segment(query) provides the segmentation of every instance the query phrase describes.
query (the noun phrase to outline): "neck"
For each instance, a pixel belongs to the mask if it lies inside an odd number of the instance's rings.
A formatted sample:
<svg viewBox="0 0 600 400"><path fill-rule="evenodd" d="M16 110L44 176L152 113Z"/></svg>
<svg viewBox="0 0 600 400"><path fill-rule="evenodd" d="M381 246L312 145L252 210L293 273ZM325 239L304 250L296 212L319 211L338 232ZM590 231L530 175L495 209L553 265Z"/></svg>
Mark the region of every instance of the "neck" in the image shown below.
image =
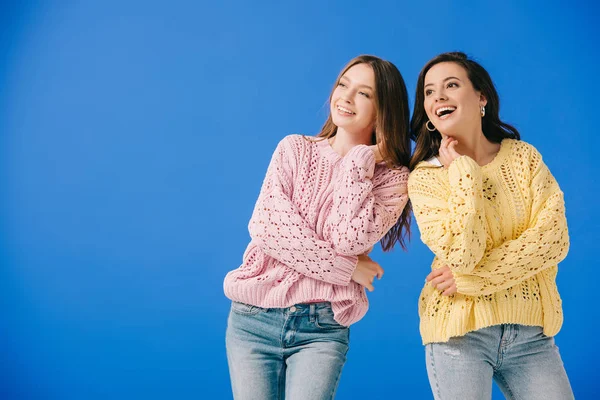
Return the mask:
<svg viewBox="0 0 600 400"><path fill-rule="evenodd" d="M481 130L477 134L469 135L464 138L457 138L458 142L455 148L458 153L464 155L468 156L482 166L487 164L492 161L500 149L500 144L491 142L486 138Z"/></svg>
<svg viewBox="0 0 600 400"><path fill-rule="evenodd" d="M342 156L344 156L354 147L361 144L371 145L371 133L361 135L351 134L342 128L338 128L335 136L329 139L329 143L335 152Z"/></svg>

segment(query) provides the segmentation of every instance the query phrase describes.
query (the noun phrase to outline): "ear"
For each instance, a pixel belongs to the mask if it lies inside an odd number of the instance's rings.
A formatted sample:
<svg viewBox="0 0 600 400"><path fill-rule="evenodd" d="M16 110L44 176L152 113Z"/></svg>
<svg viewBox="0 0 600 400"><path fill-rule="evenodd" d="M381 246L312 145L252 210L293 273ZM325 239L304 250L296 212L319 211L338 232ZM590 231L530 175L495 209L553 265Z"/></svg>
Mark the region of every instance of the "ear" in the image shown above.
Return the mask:
<svg viewBox="0 0 600 400"><path fill-rule="evenodd" d="M480 93L480 106L486 106L487 104L487 100L486 96L482 93Z"/></svg>

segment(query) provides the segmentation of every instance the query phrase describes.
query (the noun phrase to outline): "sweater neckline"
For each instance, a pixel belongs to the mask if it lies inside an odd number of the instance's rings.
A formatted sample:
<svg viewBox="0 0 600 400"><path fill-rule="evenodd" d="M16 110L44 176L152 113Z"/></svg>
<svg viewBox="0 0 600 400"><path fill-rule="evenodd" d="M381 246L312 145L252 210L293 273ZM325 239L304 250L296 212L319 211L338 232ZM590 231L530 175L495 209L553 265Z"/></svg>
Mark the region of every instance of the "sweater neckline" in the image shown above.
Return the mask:
<svg viewBox="0 0 600 400"><path fill-rule="evenodd" d="M504 159L509 152L509 140L503 139L500 144L500 148L498 152L492 160L488 163L480 167L484 170L494 169L495 168L502 163Z"/></svg>
<svg viewBox="0 0 600 400"><path fill-rule="evenodd" d="M329 160L333 162L334 162L338 161L342 159L342 156L337 153L331 146L328 138L325 138L317 141L317 144L322 154Z"/></svg>

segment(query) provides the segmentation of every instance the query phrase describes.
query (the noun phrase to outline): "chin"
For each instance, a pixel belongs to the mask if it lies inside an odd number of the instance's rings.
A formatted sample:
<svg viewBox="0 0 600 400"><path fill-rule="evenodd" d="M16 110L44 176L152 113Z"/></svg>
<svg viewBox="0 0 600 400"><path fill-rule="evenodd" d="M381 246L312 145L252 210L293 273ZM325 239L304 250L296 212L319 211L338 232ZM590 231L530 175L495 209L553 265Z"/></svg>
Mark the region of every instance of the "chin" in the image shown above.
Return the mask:
<svg viewBox="0 0 600 400"><path fill-rule="evenodd" d="M340 118L336 118L335 116L332 116L332 120L333 124L337 126L339 128L344 126L344 121L340 121Z"/></svg>
<svg viewBox="0 0 600 400"><path fill-rule="evenodd" d="M458 134L459 130L455 129L452 129L455 127L445 127L441 129L438 129L438 133L439 132L443 135L449 136L455 138L460 135Z"/></svg>

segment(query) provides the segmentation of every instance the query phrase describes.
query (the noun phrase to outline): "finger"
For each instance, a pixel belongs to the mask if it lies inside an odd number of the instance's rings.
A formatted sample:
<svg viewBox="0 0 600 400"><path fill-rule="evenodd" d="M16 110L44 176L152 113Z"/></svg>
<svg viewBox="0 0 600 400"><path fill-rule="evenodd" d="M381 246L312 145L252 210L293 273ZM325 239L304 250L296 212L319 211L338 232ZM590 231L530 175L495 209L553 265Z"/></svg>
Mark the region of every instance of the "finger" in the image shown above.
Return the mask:
<svg viewBox="0 0 600 400"><path fill-rule="evenodd" d="M384 274L384 270L383 269L381 266L378 266L377 274L377 278L380 279L382 278Z"/></svg>
<svg viewBox="0 0 600 400"><path fill-rule="evenodd" d="M442 273L443 272L439 269L436 269L429 273L429 274L426 279L429 280L431 280L441 275Z"/></svg>
<svg viewBox="0 0 600 400"><path fill-rule="evenodd" d="M455 147L458 143L458 141L454 140L449 144L448 149L448 151L451 156L455 157L459 155L455 149Z"/></svg>
<svg viewBox="0 0 600 400"><path fill-rule="evenodd" d="M447 136L443 134L440 136L442 136L442 140L440 142L440 148L446 146Z"/></svg>
<svg viewBox="0 0 600 400"><path fill-rule="evenodd" d="M445 157L447 155L447 151L445 147L440 146L439 151L438 153L440 157Z"/></svg>
<svg viewBox="0 0 600 400"><path fill-rule="evenodd" d="M456 140L452 137L450 136L445 136L444 143L444 147L447 148L453 140Z"/></svg>
<svg viewBox="0 0 600 400"><path fill-rule="evenodd" d="M440 150L443 149L445 149L447 146L447 137L443 137L443 138L440 143Z"/></svg>
<svg viewBox="0 0 600 400"><path fill-rule="evenodd" d="M438 276L436 275L434 275L433 272L428 275L427 274L426 281L426 282L430 282Z"/></svg>
<svg viewBox="0 0 600 400"><path fill-rule="evenodd" d="M453 280L453 278L448 279L448 278L444 276L440 276L432 280L431 284L438 289L441 289L443 286L445 289L446 285L445 283L450 281L451 283Z"/></svg>
<svg viewBox="0 0 600 400"><path fill-rule="evenodd" d="M454 275L452 271L448 268L446 267L441 275L442 276L447 280L452 280L454 279Z"/></svg>
<svg viewBox="0 0 600 400"><path fill-rule="evenodd" d="M455 283L453 285L446 289L441 295L448 296L455 294L457 292Z"/></svg>
<svg viewBox="0 0 600 400"><path fill-rule="evenodd" d="M449 158L449 154L447 148L445 147L440 147L439 152L440 157L445 160L447 160Z"/></svg>
<svg viewBox="0 0 600 400"><path fill-rule="evenodd" d="M442 278L435 278L435 279L431 281L431 286L439 290L440 289L440 285L441 285L446 281Z"/></svg>
<svg viewBox="0 0 600 400"><path fill-rule="evenodd" d="M379 266L380 265L371 259L369 257L365 264L365 266L367 270L370 274L375 275L377 274L377 269Z"/></svg>
<svg viewBox="0 0 600 400"><path fill-rule="evenodd" d="M364 285L367 290L371 292L375 291L374 290L374 286L372 284L368 283L369 284Z"/></svg>
<svg viewBox="0 0 600 400"><path fill-rule="evenodd" d="M451 280L445 280L441 282L437 285L437 289L441 291L443 291L453 286L454 285L454 281L453 279Z"/></svg>

